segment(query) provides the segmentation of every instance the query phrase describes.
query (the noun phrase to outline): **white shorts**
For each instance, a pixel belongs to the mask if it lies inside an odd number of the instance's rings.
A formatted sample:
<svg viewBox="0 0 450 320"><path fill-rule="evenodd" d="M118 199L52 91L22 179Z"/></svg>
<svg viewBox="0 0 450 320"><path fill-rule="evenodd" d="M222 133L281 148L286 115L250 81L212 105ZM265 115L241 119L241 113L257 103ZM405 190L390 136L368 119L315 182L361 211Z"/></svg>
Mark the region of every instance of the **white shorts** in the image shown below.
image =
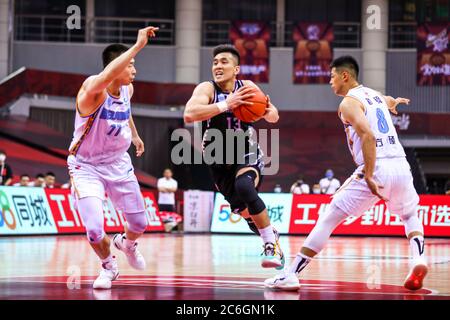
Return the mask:
<svg viewBox="0 0 450 320"><path fill-rule="evenodd" d="M392 158L388 159L377 159L374 174L374 180L384 188L380 188L380 194L388 200L386 204L390 212L398 215L403 219L416 214L416 209L419 202L419 197L413 185L413 179L409 164L405 158ZM379 201L378 197L372 194L361 174L362 174L363 165L357 168L353 174L341 187L333 196L332 202L349 216L360 216L366 211Z"/></svg>
<svg viewBox="0 0 450 320"><path fill-rule="evenodd" d="M105 192L111 200L116 210L120 210L124 213L135 213L145 211L144 202L137 179L134 173L134 168L127 152L121 158L109 164L95 165L79 161L72 155L68 157L68 161L69 172L72 182L72 193L75 199L81 199L87 197L96 197L105 200Z"/></svg>

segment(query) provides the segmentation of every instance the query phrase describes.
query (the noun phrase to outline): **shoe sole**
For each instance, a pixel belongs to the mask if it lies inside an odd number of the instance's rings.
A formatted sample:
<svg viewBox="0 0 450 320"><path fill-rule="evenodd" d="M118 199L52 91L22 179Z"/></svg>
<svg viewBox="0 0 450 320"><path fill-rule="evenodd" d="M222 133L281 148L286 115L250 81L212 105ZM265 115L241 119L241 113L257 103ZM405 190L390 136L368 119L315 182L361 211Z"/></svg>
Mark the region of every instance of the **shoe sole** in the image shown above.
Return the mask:
<svg viewBox="0 0 450 320"><path fill-rule="evenodd" d="M427 274L428 270L427 266L423 265L416 265L413 269L410 274L405 281L404 286L406 289L414 291L417 290L421 289L423 286L423 281L425 277Z"/></svg>
<svg viewBox="0 0 450 320"><path fill-rule="evenodd" d="M264 268L278 268L283 266L284 265L280 262L275 260L264 260L261 262L261 266Z"/></svg>
<svg viewBox="0 0 450 320"><path fill-rule="evenodd" d="M296 291L300 289L300 285L284 286L280 286L264 284L265 287L269 289L275 290L290 291Z"/></svg>
<svg viewBox="0 0 450 320"><path fill-rule="evenodd" d="M115 278L111 280L111 286L109 287L95 287L93 284L93 289L100 290L107 290L112 288L112 281L114 281L118 279L119 277L119 273L114 277Z"/></svg>

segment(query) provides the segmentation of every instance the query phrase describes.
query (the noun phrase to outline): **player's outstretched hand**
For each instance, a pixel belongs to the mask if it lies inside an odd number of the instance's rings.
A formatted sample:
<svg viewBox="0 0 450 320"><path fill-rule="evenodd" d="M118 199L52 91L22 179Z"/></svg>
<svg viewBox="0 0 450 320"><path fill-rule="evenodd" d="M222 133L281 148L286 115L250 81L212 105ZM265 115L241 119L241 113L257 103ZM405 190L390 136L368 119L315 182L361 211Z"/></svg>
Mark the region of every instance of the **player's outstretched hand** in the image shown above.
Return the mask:
<svg viewBox="0 0 450 320"><path fill-rule="evenodd" d="M233 109L240 106L241 105L252 105L253 103L245 100L255 96L255 93L253 93L254 87L249 85L244 85L235 92L229 95L226 100L229 109Z"/></svg>
<svg viewBox="0 0 450 320"><path fill-rule="evenodd" d="M372 177L365 177L365 180L371 192L382 200L387 201L387 199L380 194L380 189L384 187L378 185Z"/></svg>
<svg viewBox="0 0 450 320"><path fill-rule="evenodd" d="M139 157L144 153L145 149L143 141L141 140L139 136L132 138L132 142L136 148L136 156Z"/></svg>
<svg viewBox="0 0 450 320"><path fill-rule="evenodd" d="M157 27L150 26L139 30L138 33L136 44L136 46L140 49L144 48L147 44L148 43L148 39L156 36L155 32L159 30L159 28Z"/></svg>
<svg viewBox="0 0 450 320"><path fill-rule="evenodd" d="M394 104L388 109L394 114L398 114L396 107L400 104L404 104L409 105L410 99L400 97L396 97L398 98L394 99Z"/></svg>

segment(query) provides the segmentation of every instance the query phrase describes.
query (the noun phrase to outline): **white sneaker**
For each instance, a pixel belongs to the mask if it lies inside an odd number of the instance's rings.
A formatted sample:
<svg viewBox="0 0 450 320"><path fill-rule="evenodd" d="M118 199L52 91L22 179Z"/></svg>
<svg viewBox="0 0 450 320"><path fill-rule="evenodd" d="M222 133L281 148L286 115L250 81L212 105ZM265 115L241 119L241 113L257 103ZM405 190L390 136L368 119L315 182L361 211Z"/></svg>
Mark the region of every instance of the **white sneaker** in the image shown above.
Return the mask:
<svg viewBox="0 0 450 320"><path fill-rule="evenodd" d="M298 290L300 287L300 283L298 278L296 274L294 273L288 273L282 272L274 277L266 279L264 282L264 286L267 288L273 289L277 289L289 291Z"/></svg>
<svg viewBox="0 0 450 320"><path fill-rule="evenodd" d="M113 260L107 264L103 264L102 267L103 268L100 273L100 274L94 282L93 284L93 288L96 289L110 289L112 286L112 281L116 280L118 278L119 274L117 263L117 262L114 256Z"/></svg>
<svg viewBox="0 0 450 320"><path fill-rule="evenodd" d="M113 238L113 242L116 248L124 252L131 267L138 270L144 270L146 267L146 263L144 258L141 253L137 250L137 242L135 242L133 246L130 248L126 247L124 242L125 236L124 234L116 234Z"/></svg>

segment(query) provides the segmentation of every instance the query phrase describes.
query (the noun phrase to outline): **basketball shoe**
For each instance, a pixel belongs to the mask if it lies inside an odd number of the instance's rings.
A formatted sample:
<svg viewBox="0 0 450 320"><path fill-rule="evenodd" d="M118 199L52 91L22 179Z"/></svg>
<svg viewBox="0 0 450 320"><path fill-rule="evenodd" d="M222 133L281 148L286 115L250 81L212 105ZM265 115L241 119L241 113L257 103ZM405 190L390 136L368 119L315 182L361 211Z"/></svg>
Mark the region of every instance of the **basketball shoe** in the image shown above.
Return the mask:
<svg viewBox="0 0 450 320"><path fill-rule="evenodd" d="M127 247L124 242L126 238L125 234L116 234L113 238L113 242L116 248L124 252L127 258L129 265L135 269L140 270L144 270L146 267L146 263L144 258L141 253L137 250L137 243L136 241L132 247Z"/></svg>
<svg viewBox="0 0 450 320"><path fill-rule="evenodd" d="M296 274L294 273L290 273L285 271L283 271L279 274L271 278L266 279L264 282L264 286L267 288L273 289L277 289L289 291L298 290L300 287L300 283L298 278Z"/></svg>
<svg viewBox="0 0 450 320"><path fill-rule="evenodd" d="M279 246L278 241L276 241L275 244L270 242L265 243L263 247L263 251L261 255L263 256L262 260L261 265L264 268L281 268L282 270L284 263L284 255L281 250Z"/></svg>
<svg viewBox="0 0 450 320"><path fill-rule="evenodd" d="M113 258L110 262L102 264L102 269L99 276L97 278L94 282L93 284L93 288L96 289L110 289L112 286L112 281L116 280L118 278L119 274L117 262L114 256Z"/></svg>
<svg viewBox="0 0 450 320"><path fill-rule="evenodd" d="M405 280L404 285L405 288L411 290L418 290L422 288L423 286L423 281L428 272L428 268L425 262L424 261L420 261L415 264L411 269L408 275Z"/></svg>

